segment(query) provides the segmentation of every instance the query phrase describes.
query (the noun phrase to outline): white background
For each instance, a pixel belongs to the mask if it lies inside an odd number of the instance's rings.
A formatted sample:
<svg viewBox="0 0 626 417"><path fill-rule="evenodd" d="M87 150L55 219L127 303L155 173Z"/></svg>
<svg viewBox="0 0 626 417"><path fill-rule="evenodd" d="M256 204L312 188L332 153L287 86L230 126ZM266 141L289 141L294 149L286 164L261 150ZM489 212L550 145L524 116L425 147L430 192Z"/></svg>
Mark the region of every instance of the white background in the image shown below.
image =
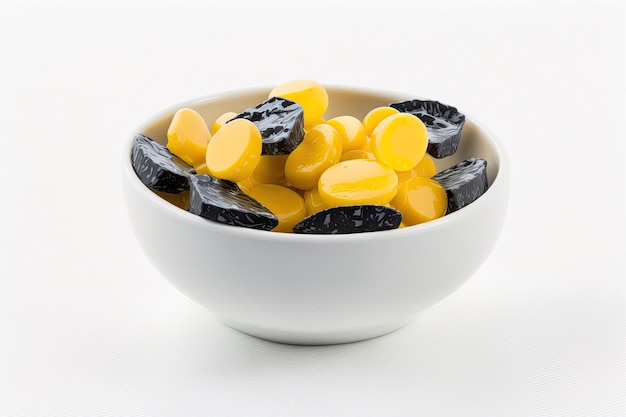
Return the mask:
<svg viewBox="0 0 626 417"><path fill-rule="evenodd" d="M316 2L260 1L173 1L0 2L0 180L0 417L37 416L519 416L626 416L626 61L626 7L619 1L466 2L404 1ZM173 289L143 257L127 221L120 188L121 147L134 129L152 114L184 100L235 88L276 84L296 78L312 78L320 82L404 91L452 104L482 122L506 144L513 164L510 205L501 239L488 260L467 285L404 328L385 337L355 344L320 347L289 346L258 340L227 327Z"/></svg>

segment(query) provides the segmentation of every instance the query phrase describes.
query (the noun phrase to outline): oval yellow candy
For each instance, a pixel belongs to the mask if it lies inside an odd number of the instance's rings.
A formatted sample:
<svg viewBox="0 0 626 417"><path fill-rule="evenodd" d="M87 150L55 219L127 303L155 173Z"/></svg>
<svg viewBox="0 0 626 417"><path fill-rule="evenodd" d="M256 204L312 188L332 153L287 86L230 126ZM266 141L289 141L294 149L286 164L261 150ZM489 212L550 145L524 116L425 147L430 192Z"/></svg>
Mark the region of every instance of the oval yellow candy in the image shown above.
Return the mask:
<svg viewBox="0 0 626 417"><path fill-rule="evenodd" d="M362 149L369 152L372 152L371 142L371 138L370 136L366 136L366 140Z"/></svg>
<svg viewBox="0 0 626 417"><path fill-rule="evenodd" d="M379 107L373 109L363 118L362 123L363 124L366 136L371 137L374 130L382 120L391 115L400 113L399 111L392 107L385 106Z"/></svg>
<svg viewBox="0 0 626 417"><path fill-rule="evenodd" d="M393 207L402 213L402 220L404 224L408 226L423 223L444 216L447 210L447 196L445 191L441 185L436 181L429 178L421 177L414 177L403 182L399 185L397 193L392 202Z"/></svg>
<svg viewBox="0 0 626 417"><path fill-rule="evenodd" d="M213 135L225 124L230 120L237 116L238 114L234 112L226 112L217 118L213 124L211 130L211 134Z"/></svg>
<svg viewBox="0 0 626 417"><path fill-rule="evenodd" d="M339 161L343 161L355 159L361 159L376 160L376 159L372 152L367 151L362 149L355 149L343 153Z"/></svg>
<svg viewBox="0 0 626 417"><path fill-rule="evenodd" d="M398 184L396 171L376 161L360 159L355 159L337 163L325 171L320 177L318 187L322 200L330 207L345 205L357 205L364 204L385 205L389 203L396 194Z"/></svg>
<svg viewBox="0 0 626 417"><path fill-rule="evenodd" d="M288 155L261 155L259 162L255 170L251 176L252 180L258 184L269 184L288 185L285 176L285 166Z"/></svg>
<svg viewBox="0 0 626 417"><path fill-rule="evenodd" d="M324 87L315 81L306 79L301 79L288 82L279 85L273 88L267 98L276 97L280 97L297 103L303 108L304 116L304 126L312 128L322 118L328 107L329 100L328 95Z"/></svg>
<svg viewBox="0 0 626 417"><path fill-rule="evenodd" d="M305 204L307 211L307 216L314 214L327 208L327 206L321 198L318 190L316 186L315 188L305 191L304 198Z"/></svg>
<svg viewBox="0 0 626 417"><path fill-rule="evenodd" d="M167 135L167 147L172 153L180 158L193 167L199 166L205 162L205 156L207 145L211 138L211 134L202 116L194 110L189 108L182 108L175 113L168 128Z"/></svg>
<svg viewBox="0 0 626 417"><path fill-rule="evenodd" d="M325 123L325 121L324 117L322 117L318 119L313 121L308 120L306 124L304 124L304 128L305 132L320 124Z"/></svg>
<svg viewBox="0 0 626 417"><path fill-rule="evenodd" d="M365 146L366 138L365 130L360 120L352 116L347 115L333 118L327 121L326 123L334 127L339 133L342 140L342 146L343 152L348 152L346 151L361 149Z"/></svg>
<svg viewBox="0 0 626 417"><path fill-rule="evenodd" d="M285 176L289 184L297 188L304 190L310 189L316 186L319 178L326 169L339 161L342 149L342 144L341 139L337 131L331 126L327 124L321 124L316 126L305 134L303 140L289 155L285 163Z"/></svg>
<svg viewBox="0 0 626 417"><path fill-rule="evenodd" d="M257 127L251 121L244 119L236 119L219 129L208 144L206 152L206 166L210 173L217 178L238 182L250 176L257 166L260 159L262 148L262 137Z"/></svg>
<svg viewBox="0 0 626 417"><path fill-rule="evenodd" d="M258 201L273 213L278 219L278 225L271 231L282 232L292 232L293 227L306 216L306 210L304 200L298 193L291 189L286 187L274 184L262 184L253 188L249 191L248 195Z"/></svg>
<svg viewBox="0 0 626 417"><path fill-rule="evenodd" d="M436 167L435 163L433 159L430 155L426 154L418 164L412 169L408 171L401 172L397 172L398 176L399 183L400 183L410 178L419 177L423 177L430 178L436 174Z"/></svg>
<svg viewBox="0 0 626 417"><path fill-rule="evenodd" d="M248 194L250 190L256 186L260 185L261 184L254 181L252 176L250 176L236 183L240 189L240 190L246 194Z"/></svg>
<svg viewBox="0 0 626 417"><path fill-rule="evenodd" d="M428 136L426 128L423 122L415 116L407 113L400 113L389 116L379 123L372 133L371 142L372 151L378 160L397 171L408 171L415 167L423 157L426 151L428 143Z"/></svg>

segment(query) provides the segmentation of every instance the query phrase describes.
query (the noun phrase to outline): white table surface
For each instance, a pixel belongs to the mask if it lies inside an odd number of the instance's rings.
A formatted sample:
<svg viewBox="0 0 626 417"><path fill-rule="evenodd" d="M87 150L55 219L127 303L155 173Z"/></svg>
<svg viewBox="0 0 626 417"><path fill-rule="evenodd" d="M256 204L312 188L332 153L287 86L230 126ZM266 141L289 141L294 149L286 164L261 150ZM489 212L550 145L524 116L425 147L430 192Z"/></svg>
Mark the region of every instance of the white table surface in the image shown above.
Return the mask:
<svg viewBox="0 0 626 417"><path fill-rule="evenodd" d="M62 1L1 2L0 7L0 168L2 177L0 238L0 416L462 416L608 416L626 416L626 8L622 1L470 2L455 1L312 2ZM256 339L227 327L172 288L145 259L131 232L120 190L121 147L135 127L156 112L184 100L234 88L276 84L296 78L312 78L320 82L406 91L452 104L484 123L506 144L513 164L510 205L502 235L490 258L464 287L394 334L360 343L322 347L286 346Z"/></svg>

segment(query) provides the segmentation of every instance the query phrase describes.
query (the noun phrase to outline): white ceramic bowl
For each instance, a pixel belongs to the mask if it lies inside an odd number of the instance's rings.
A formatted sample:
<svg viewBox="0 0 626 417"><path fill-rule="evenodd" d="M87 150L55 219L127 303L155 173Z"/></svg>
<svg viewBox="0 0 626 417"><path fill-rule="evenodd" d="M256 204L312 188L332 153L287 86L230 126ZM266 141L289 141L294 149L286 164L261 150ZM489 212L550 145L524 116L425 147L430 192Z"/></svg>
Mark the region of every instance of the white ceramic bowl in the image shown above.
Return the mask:
<svg viewBox="0 0 626 417"><path fill-rule="evenodd" d="M438 171L470 157L481 157L488 161L489 190L478 200L456 212L422 225L387 231L345 235L304 235L279 233L229 226L206 220L176 207L149 190L134 173L130 159L134 131L123 150L122 172L125 201L134 232L147 257L171 284L191 299L212 312L224 322L245 333L273 341L298 344L327 344L357 341L382 335L404 326L419 313L450 295L469 279L485 260L498 239L505 216L509 189L509 164L501 143L471 117L467 117L458 151L453 156L437 161ZM226 111L240 112L265 100L271 88L259 88L222 93L177 105L148 120L137 131L165 144L167 128L175 111L182 107L194 108L210 122ZM326 86L330 101L327 118L347 114L361 118L374 107L417 97L408 93L383 92L376 90Z"/></svg>

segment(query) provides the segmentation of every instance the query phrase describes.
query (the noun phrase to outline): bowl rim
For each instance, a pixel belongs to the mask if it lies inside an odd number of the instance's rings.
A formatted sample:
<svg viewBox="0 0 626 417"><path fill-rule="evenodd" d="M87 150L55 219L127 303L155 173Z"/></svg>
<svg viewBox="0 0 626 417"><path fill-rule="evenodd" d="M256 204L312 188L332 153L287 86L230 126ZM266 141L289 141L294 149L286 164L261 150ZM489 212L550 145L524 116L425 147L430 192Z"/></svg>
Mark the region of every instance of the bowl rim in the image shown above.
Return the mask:
<svg viewBox="0 0 626 417"><path fill-rule="evenodd" d="M204 229L208 232L228 233L235 237L249 239L289 243L304 242L343 243L355 241L379 239L388 239L394 236L400 237L423 233L446 227L451 223L457 223L473 211L481 209L483 205L488 203L489 197L499 188L508 186L510 171L509 157L503 143L493 133L474 117L463 112L467 120L483 133L494 149L498 159L498 166L496 174L486 192L473 202L459 210L434 220L417 225L390 230L347 234L308 234L280 233L228 225L206 219L171 204L144 185L136 174L132 166L131 157L133 142L136 135L155 122L183 107L191 107L224 98L269 92L274 87L268 86L248 87L227 90L196 97L167 107L143 121L124 142L121 163L123 181L128 181L134 192L140 193L142 197L149 200L159 209L191 225ZM324 88L328 91L339 91L362 94L418 98L423 98L418 95L412 95L394 90L346 85L329 84L323 83Z"/></svg>

